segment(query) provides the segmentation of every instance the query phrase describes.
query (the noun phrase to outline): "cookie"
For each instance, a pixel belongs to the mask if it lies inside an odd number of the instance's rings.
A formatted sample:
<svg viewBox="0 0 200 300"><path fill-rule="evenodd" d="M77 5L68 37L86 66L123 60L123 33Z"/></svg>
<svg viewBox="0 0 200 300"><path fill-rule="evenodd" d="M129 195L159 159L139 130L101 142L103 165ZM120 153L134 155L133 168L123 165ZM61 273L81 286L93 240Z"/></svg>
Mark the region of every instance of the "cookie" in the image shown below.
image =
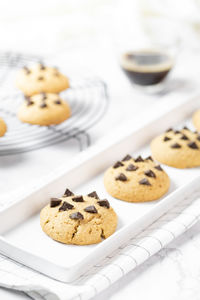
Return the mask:
<svg viewBox="0 0 200 300"><path fill-rule="evenodd" d="M154 162L152 158L148 157L144 159L140 156L135 159L128 155L121 161L117 162L105 172L104 177L104 184L107 191L110 195L118 199L130 202L139 202L152 201L158 199L168 191L170 183L169 177L168 176L161 166Z"/></svg>
<svg viewBox="0 0 200 300"><path fill-rule="evenodd" d="M109 202L106 199L100 200L96 192L91 193L86 196L74 195L68 188L62 198L51 198L50 203L41 210L40 217L40 223L43 230L48 236L57 241L67 244L86 245L98 243L112 235L116 229L117 225L117 216L113 209L110 206Z"/></svg>
<svg viewBox="0 0 200 300"><path fill-rule="evenodd" d="M55 124L59 124L69 118L71 113L69 105L64 101L56 94L45 93L41 93L30 97L26 97L24 101L20 107L17 115L19 119L23 122L37 125L46 126Z"/></svg>
<svg viewBox="0 0 200 300"><path fill-rule="evenodd" d="M19 71L17 75L16 82L16 86L27 96L31 96L37 94L41 92L52 93L58 93L68 88L69 88L69 82L68 78L59 72L57 68L49 67L43 65L43 64L39 63L30 67L25 67Z"/></svg>
<svg viewBox="0 0 200 300"><path fill-rule="evenodd" d="M198 110L193 114L192 119L194 125L197 130L200 131L200 109Z"/></svg>
<svg viewBox="0 0 200 300"><path fill-rule="evenodd" d="M6 134L7 128L6 124L3 119L0 118L0 137L4 136L5 132Z"/></svg>
<svg viewBox="0 0 200 300"><path fill-rule="evenodd" d="M178 130L174 130L170 128L164 133L155 138L151 143L151 148L153 157L158 161L169 166L177 168L189 168L193 167L200 166L200 136L197 132L193 132L186 127L182 128L184 129Z"/></svg>

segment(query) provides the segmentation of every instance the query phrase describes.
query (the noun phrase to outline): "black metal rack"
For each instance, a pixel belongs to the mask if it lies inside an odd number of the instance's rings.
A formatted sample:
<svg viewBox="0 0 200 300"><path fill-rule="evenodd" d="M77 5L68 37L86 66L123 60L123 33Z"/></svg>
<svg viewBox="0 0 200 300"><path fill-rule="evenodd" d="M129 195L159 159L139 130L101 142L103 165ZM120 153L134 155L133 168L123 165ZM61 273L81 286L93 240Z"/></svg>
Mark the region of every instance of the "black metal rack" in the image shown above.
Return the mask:
<svg viewBox="0 0 200 300"><path fill-rule="evenodd" d="M69 89L62 93L62 98L67 100L72 110L72 116L67 120L59 125L47 126L40 126L21 123L16 117L16 113L20 104L23 100L22 94L14 88L14 79L17 69L32 62L42 61L42 57L31 56L9 53L0 54L0 115L5 121L8 127L8 130L5 136L0 139L0 156L20 153L42 148L51 145L74 139L78 141L81 150L82 150L90 145L90 137L87 131L91 128L102 118L106 111L108 106L108 97L106 84L100 79L96 77L78 78L76 79L70 78L70 89Z"/></svg>

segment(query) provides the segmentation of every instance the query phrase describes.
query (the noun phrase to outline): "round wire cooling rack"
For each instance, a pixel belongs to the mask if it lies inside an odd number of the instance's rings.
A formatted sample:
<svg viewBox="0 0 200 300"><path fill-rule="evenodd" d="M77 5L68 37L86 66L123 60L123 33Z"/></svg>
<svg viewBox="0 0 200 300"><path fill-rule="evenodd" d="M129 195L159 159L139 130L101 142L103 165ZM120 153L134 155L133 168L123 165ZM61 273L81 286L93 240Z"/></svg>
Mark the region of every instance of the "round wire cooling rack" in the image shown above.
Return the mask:
<svg viewBox="0 0 200 300"><path fill-rule="evenodd" d="M8 129L7 134L0 139L0 156L15 154L31 151L45 147L74 139L79 143L80 150L82 150L90 145L90 137L87 131L91 128L102 118L106 111L108 106L108 97L106 84L100 79L96 77L78 78L74 79L70 77L70 89L63 92L61 97L69 103L72 113L70 118L59 125L43 126L33 125L21 123L16 116L16 113L21 102L24 101L22 94L13 88L13 75L16 74L16 69L31 62L38 61L42 61L42 58L25 56L19 54L5 53L0 56L0 66L2 66L0 73L0 115L6 122Z"/></svg>

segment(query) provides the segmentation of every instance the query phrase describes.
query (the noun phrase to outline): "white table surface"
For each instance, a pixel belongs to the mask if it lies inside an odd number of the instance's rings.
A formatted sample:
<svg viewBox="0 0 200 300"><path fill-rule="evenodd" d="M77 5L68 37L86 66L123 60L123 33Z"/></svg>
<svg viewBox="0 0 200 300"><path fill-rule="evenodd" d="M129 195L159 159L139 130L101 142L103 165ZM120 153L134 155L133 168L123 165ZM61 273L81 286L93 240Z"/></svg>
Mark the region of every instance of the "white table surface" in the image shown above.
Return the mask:
<svg viewBox="0 0 200 300"><path fill-rule="evenodd" d="M98 295L94 300L101 300L110 299L114 300L129 299L133 298L138 300L149 299L159 300L162 294L162 300L178 299L180 300L193 299L191 300L199 299L200 289L200 262L199 258L200 242L200 223L195 226L177 240L162 250L157 254L135 270L131 272L100 295ZM93 68L93 72L102 76L109 84L111 97L111 103L109 111L102 122L99 123L91 132L92 137L94 142L103 135L107 131L111 130L114 126L123 122L123 119L132 117L139 112L153 105L158 101L162 101L162 96L147 96L140 92L132 88L126 78L120 70L116 61L112 54L112 49L105 40L105 44L98 49L98 45L94 46L96 51L91 47L86 47L81 50L82 56L80 63L81 67ZM172 76L170 86L184 93L184 89L190 88L191 81L190 78L191 71L193 78L199 78L199 69L194 66L190 69L184 61L184 67L181 60ZM4 300L17 299L15 300L29 298L22 293L17 293L0 288L0 299ZM69 61L71 65L76 59L76 53L67 56L65 62ZM10 183L15 182L16 178L14 170L10 177ZM185 74L183 71L187 68L188 79L184 78ZM22 167L20 181L25 173ZM61 53L58 59L63 60ZM98 62L94 57L99 56ZM86 60L88 65L83 64ZM48 172L48 165L45 170ZM35 180L33 175L32 181ZM63 53L63 57L67 54Z"/></svg>
<svg viewBox="0 0 200 300"><path fill-rule="evenodd" d="M147 298L150 299L159 300L162 296L162 300L173 300L177 299L182 300L186 300L190 299L195 300L199 300L200 288L200 262L199 258L200 244L200 223L197 224L183 235L163 249L135 270L126 275L125 277L111 286L111 287L91 300L113 300L130 299L143 300ZM31 299L23 293L15 292L4 289L0 289L0 299L5 300L20 300Z"/></svg>

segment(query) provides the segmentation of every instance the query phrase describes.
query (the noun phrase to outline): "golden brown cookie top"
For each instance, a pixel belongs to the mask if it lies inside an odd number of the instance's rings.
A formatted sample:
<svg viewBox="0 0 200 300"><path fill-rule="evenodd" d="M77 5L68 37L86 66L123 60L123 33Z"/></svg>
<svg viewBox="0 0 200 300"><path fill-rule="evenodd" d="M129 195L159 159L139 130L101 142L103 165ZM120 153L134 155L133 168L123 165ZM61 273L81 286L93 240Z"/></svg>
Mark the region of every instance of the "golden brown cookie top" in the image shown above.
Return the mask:
<svg viewBox="0 0 200 300"><path fill-rule="evenodd" d="M117 161L110 169L115 179L115 181L118 181L125 182L133 179L133 177L140 177L138 183L138 184L142 185L151 186L156 178L160 176L160 172L164 172L164 171L161 166L156 163L151 156L144 158L143 159L140 155L136 158L131 157L128 153L121 161Z"/></svg>
<svg viewBox="0 0 200 300"><path fill-rule="evenodd" d="M136 158L131 157L130 155L126 155L121 161L117 161L113 166L107 169L104 176L104 183L107 191L114 197L123 200L131 202L136 202L151 201L159 198L168 190L169 186L169 180L168 176L161 166L153 160L151 156L143 159L140 155Z"/></svg>
<svg viewBox="0 0 200 300"><path fill-rule="evenodd" d="M197 131L192 131L186 127L181 128L183 129L177 130L170 128L160 135L153 139L151 143L151 148L153 157L162 163L179 168L184 168L198 166L200 165L200 136Z"/></svg>
<svg viewBox="0 0 200 300"><path fill-rule="evenodd" d="M49 125L58 124L69 118L71 113L70 108L67 102L63 100L58 94L46 93L41 93L30 97L26 96L24 101L20 107L18 113L18 118L23 122L39 125Z"/></svg>
<svg viewBox="0 0 200 300"><path fill-rule="evenodd" d="M165 145L172 149L183 149L187 148L191 149L196 150L200 149L200 136L197 131L192 131L186 127L184 127L180 130L177 130L170 128L167 130L166 131L164 134L160 135L160 138Z"/></svg>
<svg viewBox="0 0 200 300"><path fill-rule="evenodd" d="M27 107L37 107L40 109L46 108L51 109L55 109L65 104L65 102L58 94L50 93L43 93L45 92L28 97L30 96L25 96L25 98L24 105Z"/></svg>
<svg viewBox="0 0 200 300"><path fill-rule="evenodd" d="M68 88L69 88L69 82L68 78L61 73L59 71L57 68L45 66L44 64L40 63L39 63L29 67L26 66L22 69L19 72L16 79L16 84L17 86L25 95L30 96L37 94L41 92L54 93L58 93Z"/></svg>
<svg viewBox="0 0 200 300"><path fill-rule="evenodd" d="M51 198L49 205L50 208L56 208L54 209L58 212L56 213L65 212L66 217L68 217L72 220L82 220L89 221L92 215L104 214L106 209L110 211L111 209L110 204L107 199L100 199L95 191L85 196L79 195L75 195L68 189L67 188L63 196L59 198Z"/></svg>

